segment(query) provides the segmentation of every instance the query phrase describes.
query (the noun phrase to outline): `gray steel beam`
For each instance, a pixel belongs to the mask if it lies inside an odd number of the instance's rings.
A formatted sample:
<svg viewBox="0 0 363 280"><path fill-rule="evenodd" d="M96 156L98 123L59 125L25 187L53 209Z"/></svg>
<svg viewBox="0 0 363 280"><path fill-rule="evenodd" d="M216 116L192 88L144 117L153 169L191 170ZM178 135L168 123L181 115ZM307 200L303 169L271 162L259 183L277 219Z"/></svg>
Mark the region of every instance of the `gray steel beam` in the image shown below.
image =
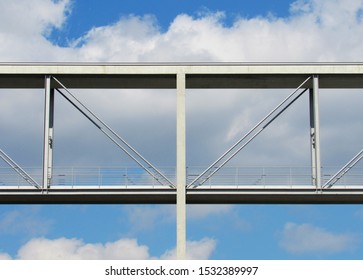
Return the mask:
<svg viewBox="0 0 363 280"><path fill-rule="evenodd" d="M51 76L47 75L45 78L45 92L44 127L44 131L43 154L43 189L48 189L51 184L52 174L53 152L53 146L54 138L53 140L54 117L54 90L51 86Z"/></svg>
<svg viewBox="0 0 363 280"><path fill-rule="evenodd" d="M316 160L315 155L316 157L315 140L315 125L314 118L315 114L314 109L314 93L313 88L309 89L309 103L310 123L310 141L311 161L311 169L312 185L316 187Z"/></svg>
<svg viewBox="0 0 363 280"><path fill-rule="evenodd" d="M321 163L320 140L320 121L319 98L319 77L314 74L313 79L312 101L313 125L314 129L313 144L314 142L313 154L314 152L313 161L314 159L313 168L314 168L313 175L315 178L315 185L316 189L321 189L322 185L321 178L322 180L321 171Z"/></svg>

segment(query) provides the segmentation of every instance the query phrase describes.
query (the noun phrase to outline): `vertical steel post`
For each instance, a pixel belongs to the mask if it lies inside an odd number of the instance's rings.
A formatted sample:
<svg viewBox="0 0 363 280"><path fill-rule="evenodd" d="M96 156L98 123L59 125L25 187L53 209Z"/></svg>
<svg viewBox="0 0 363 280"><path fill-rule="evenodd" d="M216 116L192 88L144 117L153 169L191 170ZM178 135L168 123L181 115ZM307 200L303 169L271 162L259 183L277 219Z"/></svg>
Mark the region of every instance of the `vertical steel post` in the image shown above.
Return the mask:
<svg viewBox="0 0 363 280"><path fill-rule="evenodd" d="M53 137L54 115L54 89L51 88L51 76L47 75L45 78L45 98L44 121L44 132L43 155L43 189L49 188L51 184L52 174L53 149Z"/></svg>
<svg viewBox="0 0 363 280"><path fill-rule="evenodd" d="M315 129L314 114L315 116L314 107L314 93L313 88L309 89L309 98L310 126L310 137L311 157L311 174L312 182L311 182L313 186L316 186L316 161L315 156L316 152L315 147Z"/></svg>
<svg viewBox="0 0 363 280"><path fill-rule="evenodd" d="M319 79L318 75L313 75L313 86L311 98L312 98L311 102L313 119L313 124L314 132L312 142L313 140L312 160L314 161L313 164L314 171L313 172L313 176L315 176L315 185L316 189L321 189L322 185L321 180L321 168L320 145L320 124L319 101Z"/></svg>
<svg viewBox="0 0 363 280"><path fill-rule="evenodd" d="M176 218L176 225L177 259L186 259L186 106L185 102L186 96L186 80L185 73L177 73L177 115L176 134L177 132L176 141L176 169L177 185Z"/></svg>

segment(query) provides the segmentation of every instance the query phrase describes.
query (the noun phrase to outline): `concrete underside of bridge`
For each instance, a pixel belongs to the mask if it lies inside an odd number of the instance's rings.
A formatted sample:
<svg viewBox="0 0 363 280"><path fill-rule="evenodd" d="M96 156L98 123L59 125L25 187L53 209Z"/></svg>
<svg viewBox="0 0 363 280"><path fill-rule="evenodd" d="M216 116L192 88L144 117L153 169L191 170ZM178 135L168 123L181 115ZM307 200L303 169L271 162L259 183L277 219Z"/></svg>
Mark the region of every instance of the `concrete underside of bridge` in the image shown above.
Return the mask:
<svg viewBox="0 0 363 280"><path fill-rule="evenodd" d="M363 65L358 63L275 63L271 64L259 63L247 63L175 64L116 64L112 63L106 64L83 63L79 64L30 64L22 63L14 64L0 63L0 88L44 88L44 75L54 75L69 88L100 88L104 89L119 88L176 89L176 74L182 72L186 74L186 88L192 89L209 88L270 88L294 88L309 75L319 75L319 88L363 88L363 81L361 76L363 72ZM51 87L57 87L56 82L52 81ZM312 87L311 80L306 86Z"/></svg>

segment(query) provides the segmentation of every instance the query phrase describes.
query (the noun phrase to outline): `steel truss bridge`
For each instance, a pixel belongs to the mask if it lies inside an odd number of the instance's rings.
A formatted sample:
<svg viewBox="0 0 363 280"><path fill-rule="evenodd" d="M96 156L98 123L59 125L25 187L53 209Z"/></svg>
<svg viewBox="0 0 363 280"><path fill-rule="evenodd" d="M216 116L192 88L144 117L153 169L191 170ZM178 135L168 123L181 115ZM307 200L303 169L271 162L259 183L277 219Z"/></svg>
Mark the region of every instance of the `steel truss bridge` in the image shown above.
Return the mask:
<svg viewBox="0 0 363 280"><path fill-rule="evenodd" d="M266 64L262 63L246 64L237 63L189 64L97 64L88 63L69 64L11 64L1 63L0 68L0 89L44 89L44 119L43 166L39 168L25 168L16 163L6 151L0 149L0 157L7 163L8 168L0 168L0 203L35 203L39 204L66 203L169 203L177 205L177 253L179 258L185 258L185 215L186 203L212 204L227 203L363 203L363 170L352 168L363 158L363 150L357 152L355 156L343 166L327 170L321 165L319 95L319 89L363 89L363 63L334 63ZM280 103L209 166L205 168L186 167L186 93L187 89L291 89L290 93ZM79 99L76 93L77 89L97 89L175 89L176 99L176 164L172 167L156 167L137 151ZM93 168L61 168L53 166L54 95L59 93L111 141L136 163L136 168L107 167ZM228 163L288 108L304 94L309 96L310 128L311 165L306 167L229 167Z"/></svg>

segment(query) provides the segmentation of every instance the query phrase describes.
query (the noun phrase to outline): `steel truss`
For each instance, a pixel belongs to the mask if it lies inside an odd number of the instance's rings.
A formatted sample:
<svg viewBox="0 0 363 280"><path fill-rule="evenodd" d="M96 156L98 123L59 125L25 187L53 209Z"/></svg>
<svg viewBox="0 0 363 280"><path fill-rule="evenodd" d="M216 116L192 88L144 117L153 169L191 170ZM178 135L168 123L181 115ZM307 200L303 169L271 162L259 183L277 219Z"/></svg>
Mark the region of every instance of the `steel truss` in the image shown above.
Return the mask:
<svg viewBox="0 0 363 280"><path fill-rule="evenodd" d="M209 180L234 157L275 120L301 96L308 90L310 94L310 127L312 170L311 178L316 190L322 191L333 186L363 158L363 149L358 154L326 182L322 184L320 148L319 91L321 80L323 88L362 88L360 64L349 65L341 64L304 64L292 65L276 64L266 65L262 64L242 65L237 64L223 65L216 64L194 65L173 65L169 64L161 65L139 65L135 64L123 65L101 65L102 69L115 66L117 72L112 72L110 78L102 73L105 78L100 79L103 88L121 88L123 83L127 80L127 88L176 88L181 92L177 116L185 116L185 88L269 88L269 84L274 88L289 88L300 79L301 84L275 108L205 170L189 183L186 183L185 162L177 168L177 175L184 174L178 184L173 182L163 174L93 112L82 103L65 85L62 80L73 88L87 88L87 82L91 80L86 75L97 75L95 69L100 65L94 64L87 65L56 65L56 74L45 75L45 102L43 184L39 184L4 152L0 150L0 157L29 184L37 188L48 189L52 186L53 166L52 162L54 111L54 92L56 91L69 102L116 145L159 183L174 189L183 181L188 189L200 187ZM24 74L20 75L21 71L15 70L13 79L12 69L19 65L0 65L1 69L9 69L0 71L0 80L5 87L33 87L39 82L29 83L27 78L27 86L17 85L16 78L22 83L25 76L32 77L34 70L24 70ZM90 68L91 72L71 72L64 76L63 70L59 71L63 66L68 69ZM185 136L185 121L180 121L178 141ZM37 65L27 65L20 64L19 68L30 69ZM149 77L148 70L144 72L136 69L147 68L152 70ZM263 77L262 83L256 82L261 73ZM74 83L71 73L81 82ZM117 73L121 75L116 78L122 82L118 84L114 78ZM136 78L140 75L145 82L139 82ZM183 153L184 147L179 154L178 164ZM204 76L212 78L206 84ZM185 141L176 145L180 147L185 146ZM34 81L39 80L39 74L35 74ZM340 73L344 75L344 79L337 78ZM336 71L337 67L341 67L342 71ZM46 65L44 67L50 68L54 65ZM154 72L159 66L161 70ZM131 80L137 81L134 85Z"/></svg>
<svg viewBox="0 0 363 280"><path fill-rule="evenodd" d="M154 178L158 182L162 185L167 185L175 189L175 185L153 165L147 160L129 144L120 136L113 130L93 112L83 104L80 100L76 98L66 86L59 81L56 77L52 76L53 81L54 80L62 87L64 91L62 91L58 88L56 88L57 93L58 92L81 113L95 126L110 140L118 147L124 152L132 159L144 170Z"/></svg>
<svg viewBox="0 0 363 280"><path fill-rule="evenodd" d="M266 128L276 119L288 108L308 90L307 88L302 88L312 77L308 77L289 95L276 107L269 113L249 131L233 145L222 155L215 161L205 170L190 183L188 184L188 188L192 187L195 188L202 185L206 182L224 166L244 148L254 139Z"/></svg>

